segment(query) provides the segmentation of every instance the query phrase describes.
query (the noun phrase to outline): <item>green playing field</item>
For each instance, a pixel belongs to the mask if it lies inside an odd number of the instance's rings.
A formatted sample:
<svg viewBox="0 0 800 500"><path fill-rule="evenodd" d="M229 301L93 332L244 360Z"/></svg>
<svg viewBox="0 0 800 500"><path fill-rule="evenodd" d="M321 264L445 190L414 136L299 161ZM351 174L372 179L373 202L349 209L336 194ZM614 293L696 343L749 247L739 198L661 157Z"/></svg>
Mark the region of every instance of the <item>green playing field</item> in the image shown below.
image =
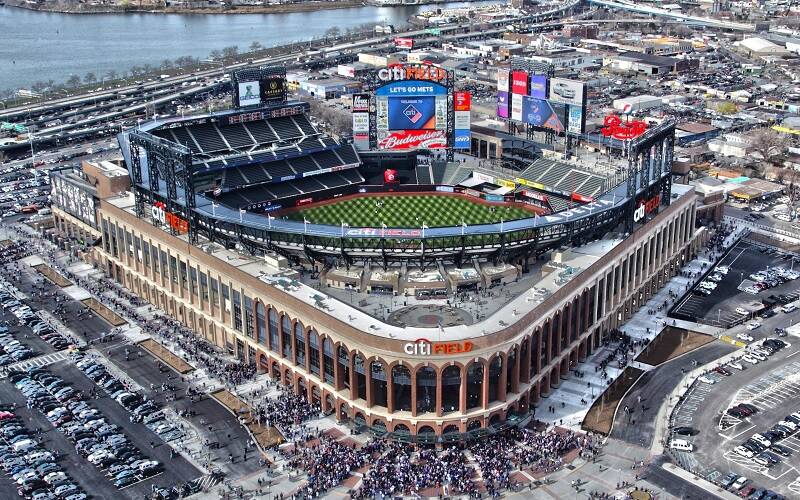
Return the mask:
<svg viewBox="0 0 800 500"><path fill-rule="evenodd" d="M398 195L389 196L373 195L344 200L339 202L310 207L287 214L288 219L302 221L304 217L311 223L337 225L343 222L353 227L380 227L382 223L390 227L410 228L419 227L424 224L430 227L457 226L463 222L469 225L491 223L531 217L535 214L525 209L498 205L493 206L472 202L461 197L442 195Z"/></svg>

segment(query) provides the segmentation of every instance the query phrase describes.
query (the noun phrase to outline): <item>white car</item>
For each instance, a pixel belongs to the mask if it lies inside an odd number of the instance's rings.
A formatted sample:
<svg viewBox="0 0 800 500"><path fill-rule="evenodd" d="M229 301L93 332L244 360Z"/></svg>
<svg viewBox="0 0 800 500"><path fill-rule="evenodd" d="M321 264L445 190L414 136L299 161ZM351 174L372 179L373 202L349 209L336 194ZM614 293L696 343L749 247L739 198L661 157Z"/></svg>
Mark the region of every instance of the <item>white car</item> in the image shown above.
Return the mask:
<svg viewBox="0 0 800 500"><path fill-rule="evenodd" d="M715 382L715 380L704 375L697 378L698 381L709 384L714 384Z"/></svg>
<svg viewBox="0 0 800 500"><path fill-rule="evenodd" d="M740 333L736 335L737 340L738 339L747 342L751 342L755 339L753 337L745 333Z"/></svg>
<svg viewBox="0 0 800 500"><path fill-rule="evenodd" d="M741 307L737 307L735 310L735 312L741 315L748 315L749 313L748 311Z"/></svg>
<svg viewBox="0 0 800 500"><path fill-rule="evenodd" d="M49 484L52 484L56 482L63 481L67 479L66 473L59 471L56 472L53 472L48 474L44 477L44 481Z"/></svg>
<svg viewBox="0 0 800 500"><path fill-rule="evenodd" d="M732 489L737 490L737 491L742 489L747 483L749 479L743 476L740 476L731 486Z"/></svg>
<svg viewBox="0 0 800 500"><path fill-rule="evenodd" d="M751 351L747 353L747 355L760 361L766 361L767 357L760 353L755 351Z"/></svg>
<svg viewBox="0 0 800 500"><path fill-rule="evenodd" d="M752 458L754 455L754 453L748 449L742 446L739 446L734 449L734 452L746 458Z"/></svg>
<svg viewBox="0 0 800 500"><path fill-rule="evenodd" d="M742 370L744 370L744 366L737 362L731 362L726 365L732 368L734 368L741 371Z"/></svg>
<svg viewBox="0 0 800 500"><path fill-rule="evenodd" d="M752 364L758 364L759 362L758 360L748 355L744 355L741 359L744 361L745 361Z"/></svg>
<svg viewBox="0 0 800 500"><path fill-rule="evenodd" d="M752 322L747 325L747 329L752 331L760 327L761 325L761 323L757 322Z"/></svg>
<svg viewBox="0 0 800 500"><path fill-rule="evenodd" d="M719 266L714 270L717 272L721 274L726 275L729 271L729 270L728 266Z"/></svg>

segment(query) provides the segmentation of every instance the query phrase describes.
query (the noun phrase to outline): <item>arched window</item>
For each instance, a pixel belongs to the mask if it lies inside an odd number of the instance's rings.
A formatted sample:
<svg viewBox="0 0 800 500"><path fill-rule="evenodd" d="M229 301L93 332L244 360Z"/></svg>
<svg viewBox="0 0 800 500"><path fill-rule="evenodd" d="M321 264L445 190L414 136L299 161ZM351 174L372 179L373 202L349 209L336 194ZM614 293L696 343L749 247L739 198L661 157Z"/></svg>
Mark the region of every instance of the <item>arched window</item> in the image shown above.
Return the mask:
<svg viewBox="0 0 800 500"><path fill-rule="evenodd" d="M410 431L409 427L404 424L400 423L397 423L394 428L394 432L399 433L409 434L411 432Z"/></svg>
<svg viewBox="0 0 800 500"><path fill-rule="evenodd" d="M256 307L256 316L257 338L258 342L263 345L267 345L266 313L265 307L261 301L258 301Z"/></svg>
<svg viewBox="0 0 800 500"><path fill-rule="evenodd" d="M503 367L501 356L496 356L492 361L489 367L489 402L498 401L499 399L499 384Z"/></svg>
<svg viewBox="0 0 800 500"><path fill-rule="evenodd" d="M393 395L394 399L393 403L395 411L411 411L411 374L409 369L402 365L395 365L392 369Z"/></svg>
<svg viewBox="0 0 800 500"><path fill-rule="evenodd" d="M531 342L530 351L530 377L532 380L534 376L539 373L537 359L537 354L541 341L541 329L537 327L534 332Z"/></svg>
<svg viewBox="0 0 800 500"><path fill-rule="evenodd" d="M366 370L364 358L359 354L354 355L354 365L356 376L356 398L367 400L366 392L367 390L366 381Z"/></svg>
<svg viewBox="0 0 800 500"><path fill-rule="evenodd" d="M441 399L444 413L456 411L460 410L461 378L461 369L456 364L445 368L442 372L442 392Z"/></svg>
<svg viewBox="0 0 800 500"><path fill-rule="evenodd" d="M338 353L339 372L341 380L340 381L341 386L347 389L351 389L350 382L351 376L350 371L350 367L349 354L348 349L344 346L339 346Z"/></svg>
<svg viewBox="0 0 800 500"><path fill-rule="evenodd" d="M332 341L326 337L323 342L323 361L324 381L330 384L334 384L334 354Z"/></svg>
<svg viewBox="0 0 800 500"><path fill-rule="evenodd" d="M283 343L283 357L292 360L292 349L293 345L292 338L291 322L288 315L284 314L282 318L281 329L281 339Z"/></svg>
<svg viewBox="0 0 800 500"><path fill-rule="evenodd" d="M529 341L526 337L521 344L520 353L520 364L521 362L520 370L520 380L527 380L530 374L526 373L523 373L522 367L524 367L524 363L529 359Z"/></svg>
<svg viewBox="0 0 800 500"><path fill-rule="evenodd" d="M319 336L313 328L309 333L309 369L313 374L320 375L320 355Z"/></svg>
<svg viewBox="0 0 800 500"><path fill-rule="evenodd" d="M370 366L371 372L372 405L387 407L387 375L385 369L380 361L373 361Z"/></svg>
<svg viewBox="0 0 800 500"><path fill-rule="evenodd" d="M295 323L295 341L296 365L304 367L306 366L306 349L305 332L302 324L299 321Z"/></svg>
<svg viewBox="0 0 800 500"><path fill-rule="evenodd" d="M269 318L269 328L270 350L275 352L279 352L279 344L278 321L278 314L274 308L270 308L268 316Z"/></svg>
<svg viewBox="0 0 800 500"><path fill-rule="evenodd" d="M484 367L482 362L475 362L470 364L467 370L467 411L473 408L482 407Z"/></svg>
<svg viewBox="0 0 800 500"><path fill-rule="evenodd" d="M517 350L515 346L508 354L507 359L507 366L506 389L506 394L509 394L513 392L513 373L515 369L517 360Z"/></svg>
<svg viewBox="0 0 800 500"><path fill-rule="evenodd" d="M436 395L436 373L433 367L422 367L417 372L416 379L417 395L416 402L418 414L435 411Z"/></svg>

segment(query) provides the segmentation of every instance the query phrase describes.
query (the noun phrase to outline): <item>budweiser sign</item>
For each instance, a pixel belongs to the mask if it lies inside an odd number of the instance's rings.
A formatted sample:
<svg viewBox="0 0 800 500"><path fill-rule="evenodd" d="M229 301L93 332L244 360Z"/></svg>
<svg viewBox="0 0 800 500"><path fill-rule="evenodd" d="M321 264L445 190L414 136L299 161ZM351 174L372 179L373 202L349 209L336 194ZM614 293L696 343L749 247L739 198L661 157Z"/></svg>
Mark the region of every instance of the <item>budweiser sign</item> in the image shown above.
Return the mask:
<svg viewBox="0 0 800 500"><path fill-rule="evenodd" d="M446 133L442 130L406 130L390 132L387 136L382 138L377 142L380 149L400 150L405 149L438 149L447 147Z"/></svg>

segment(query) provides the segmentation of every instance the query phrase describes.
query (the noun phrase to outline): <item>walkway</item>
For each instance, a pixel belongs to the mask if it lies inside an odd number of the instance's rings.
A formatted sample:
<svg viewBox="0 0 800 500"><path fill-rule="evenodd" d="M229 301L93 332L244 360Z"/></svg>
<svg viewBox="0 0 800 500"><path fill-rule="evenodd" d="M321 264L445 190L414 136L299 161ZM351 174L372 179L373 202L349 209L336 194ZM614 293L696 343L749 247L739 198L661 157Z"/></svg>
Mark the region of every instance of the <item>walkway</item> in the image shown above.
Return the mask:
<svg viewBox="0 0 800 500"><path fill-rule="evenodd" d="M598 399L607 386L623 371L620 367L610 365L605 368L610 378L604 380L601 376L600 362L608 357L617 344L606 347L602 347L594 352L578 369L584 373L584 378L578 378L573 374L541 401L536 412L536 418L551 424L559 424L574 430L580 430L582 421L594 401ZM692 273L700 275L712 265L712 256L704 250L697 258L686 264L683 268L684 273L676 275L630 318L620 329L634 339L650 341L663 330L666 324L666 314L674 299L670 295L670 291L680 297L687 292L697 280L686 277ZM728 248L748 230L742 228L726 237L724 245ZM648 371L652 369L652 366L631 361L629 365ZM704 327L701 333L718 334L717 329L713 331L705 331L713 327ZM547 412L548 406L555 406L555 411L551 413ZM641 351L641 347L634 355L628 357L633 360ZM691 325L694 331L694 323L682 322ZM680 326L676 319L675 326ZM650 314L651 309L657 313Z"/></svg>

